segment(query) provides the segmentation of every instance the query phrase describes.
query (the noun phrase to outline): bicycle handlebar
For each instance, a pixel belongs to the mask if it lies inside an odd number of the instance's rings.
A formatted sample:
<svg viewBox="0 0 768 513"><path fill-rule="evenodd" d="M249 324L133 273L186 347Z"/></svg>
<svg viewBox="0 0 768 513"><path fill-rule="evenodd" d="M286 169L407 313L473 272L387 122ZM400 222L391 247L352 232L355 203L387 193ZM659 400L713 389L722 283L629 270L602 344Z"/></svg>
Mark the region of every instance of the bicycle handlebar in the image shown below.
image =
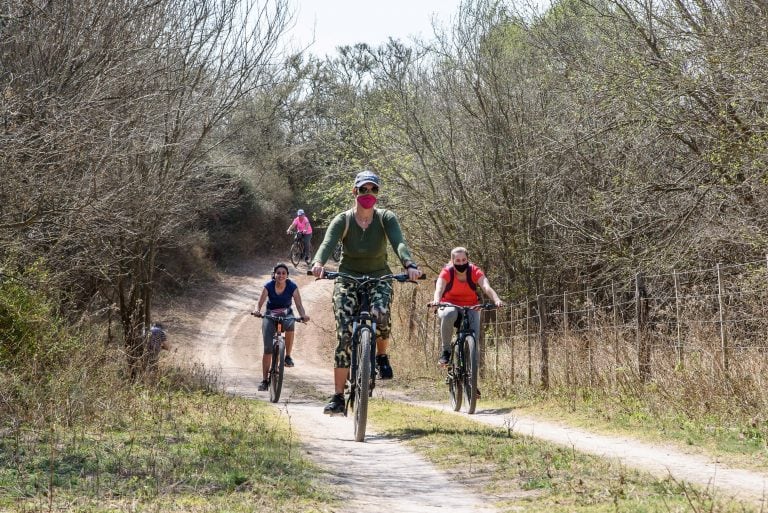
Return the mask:
<svg viewBox="0 0 768 513"><path fill-rule="evenodd" d="M405 282L411 281L407 273L388 274L380 277L374 277L365 275L363 276L355 276L335 271L324 271L323 276L317 279L334 279L339 277L357 282L359 284L363 284L375 281L379 281L394 280L402 283ZM426 274L422 274L418 279L423 280L427 278ZM313 275L312 271L308 270L306 275Z"/></svg>
<svg viewBox="0 0 768 513"><path fill-rule="evenodd" d="M485 303L466 306L462 306L453 304L448 302L443 302L433 303L431 302L427 304L427 307L431 307L444 308L450 307L462 309L479 310L492 310L497 308L496 303Z"/></svg>
<svg viewBox="0 0 768 513"><path fill-rule="evenodd" d="M252 315L259 318L265 318L270 319L276 322L280 322L291 321L291 320L299 322L305 322L302 317L296 317L292 315L288 316L276 316L269 314L263 314L259 312L251 312L251 316Z"/></svg>

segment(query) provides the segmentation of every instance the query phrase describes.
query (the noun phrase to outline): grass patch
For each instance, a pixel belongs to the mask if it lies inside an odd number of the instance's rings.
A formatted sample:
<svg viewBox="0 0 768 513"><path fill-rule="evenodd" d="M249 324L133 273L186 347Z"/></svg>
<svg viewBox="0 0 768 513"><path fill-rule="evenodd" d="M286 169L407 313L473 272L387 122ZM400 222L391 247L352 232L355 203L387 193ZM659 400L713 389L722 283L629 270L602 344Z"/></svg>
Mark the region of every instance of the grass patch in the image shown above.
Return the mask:
<svg viewBox="0 0 768 513"><path fill-rule="evenodd" d="M495 399L493 404L501 408L513 408L519 413L562 422L607 434L622 434L653 443L673 443L686 452L705 454L730 465L764 471L768 466L768 424L758 419L743 419L736 415L704 415L693 417L674 410L659 408L637 399L619 396L605 397L592 394L579 394L576 400L569 394L550 393L546 396L531 397L526 399ZM484 407L489 404L484 398Z"/></svg>
<svg viewBox="0 0 768 513"><path fill-rule="evenodd" d="M174 511L197 512L220 511L329 511L333 500L329 487L321 481L321 471L301 456L297 440L293 438L286 419L264 403L215 394L170 392L165 394L146 392L138 397L130 411L87 425L64 427L56 424L40 430L6 427L0 440L0 511L69 511L92 512L128 511Z"/></svg>
<svg viewBox="0 0 768 513"><path fill-rule="evenodd" d="M742 512L755 511L746 505L721 500L704 491L670 479L659 480L647 474L628 469L614 462L581 453L514 433L509 430L485 426L460 416L394 402L372 401L369 416L379 432L406 442L441 468L455 475L458 480L474 485L490 496L499 497L499 506L504 510L534 512L673 512L707 511L711 513Z"/></svg>

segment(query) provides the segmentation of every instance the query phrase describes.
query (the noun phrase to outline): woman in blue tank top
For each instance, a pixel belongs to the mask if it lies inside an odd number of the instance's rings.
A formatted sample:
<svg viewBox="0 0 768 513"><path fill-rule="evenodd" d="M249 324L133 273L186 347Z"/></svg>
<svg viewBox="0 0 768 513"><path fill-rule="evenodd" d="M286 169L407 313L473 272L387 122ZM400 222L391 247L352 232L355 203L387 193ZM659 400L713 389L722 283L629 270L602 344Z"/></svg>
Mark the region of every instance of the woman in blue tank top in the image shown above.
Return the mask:
<svg viewBox="0 0 768 513"><path fill-rule="evenodd" d="M279 263L273 268L272 279L264 285L256 308L253 313L261 315L261 310L266 301L266 313L276 316L289 316L294 315L291 306L294 302L301 318L305 322L310 319L305 312L297 284L288 278L288 266L283 263ZM262 325L262 331L264 351L262 361L263 380L259 387L259 391L264 391L268 389L267 375L271 363L273 338L276 328L274 320L263 318ZM290 367L294 366L291 354L294 338L295 322L291 320L283 322L283 327L286 333L285 340L286 349L285 366Z"/></svg>

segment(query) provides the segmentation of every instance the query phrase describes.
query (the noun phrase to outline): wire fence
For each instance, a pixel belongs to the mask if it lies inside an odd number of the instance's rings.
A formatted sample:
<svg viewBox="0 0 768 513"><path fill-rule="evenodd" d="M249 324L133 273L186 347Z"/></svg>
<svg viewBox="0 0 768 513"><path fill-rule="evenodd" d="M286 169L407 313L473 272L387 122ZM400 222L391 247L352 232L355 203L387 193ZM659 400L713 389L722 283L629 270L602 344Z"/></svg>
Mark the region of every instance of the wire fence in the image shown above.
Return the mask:
<svg viewBox="0 0 768 513"><path fill-rule="evenodd" d="M637 274L624 282L594 287L584 284L573 290L510 302L506 307L483 314L481 341L482 369L486 375L504 387L527 385L548 388L552 386L590 386L613 385L620 381L642 383L677 377L684 371L710 383L734 382L748 380L758 387L768 384L768 254L766 260L655 275ZM414 289L408 298L408 340L422 340L426 364L431 363L438 351L438 328L434 316L420 315L417 293ZM491 276L490 281L501 289Z"/></svg>

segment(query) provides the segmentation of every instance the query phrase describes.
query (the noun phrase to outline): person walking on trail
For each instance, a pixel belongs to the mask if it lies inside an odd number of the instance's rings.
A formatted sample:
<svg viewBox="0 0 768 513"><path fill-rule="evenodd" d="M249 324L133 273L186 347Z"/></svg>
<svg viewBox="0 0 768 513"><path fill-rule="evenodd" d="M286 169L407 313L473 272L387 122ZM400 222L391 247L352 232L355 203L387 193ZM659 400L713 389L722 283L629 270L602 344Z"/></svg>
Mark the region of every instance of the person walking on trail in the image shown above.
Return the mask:
<svg viewBox="0 0 768 513"><path fill-rule="evenodd" d="M166 332L163 325L158 322L153 322L147 335L147 347L148 365L151 370L155 370L158 367L159 357L161 350L170 350L170 344L168 341Z"/></svg>
<svg viewBox="0 0 768 513"><path fill-rule="evenodd" d="M312 227L303 209L299 209L296 216L287 230L287 234L291 234L294 230L302 235L303 243L303 251L302 258L308 266L311 253Z"/></svg>
<svg viewBox="0 0 768 513"><path fill-rule="evenodd" d="M350 210L337 214L330 223L323 241L313 258L312 274L318 278L323 276L325 264L333 252L338 242L342 241L342 255L338 272L357 277L363 276L378 277L391 273L387 260L387 240L412 280L417 280L422 274L412 257L404 238L398 219L392 211L375 208L382 183L378 175L366 169L356 174L352 189L355 204ZM327 415L344 412L344 389L349 371L351 355L352 318L356 313L359 302L356 283L339 276L334 282L333 303L336 324L338 345L335 351L334 366L334 381L335 393L323 410ZM376 365L381 379L390 379L394 376L387 352L391 326L389 313L392 296L392 282L385 281L376 284L372 293L371 310L376 320Z"/></svg>
<svg viewBox="0 0 768 513"><path fill-rule="evenodd" d="M451 262L443 268L436 281L433 301L428 305L433 306L440 302L451 303L458 306L472 306L478 304L479 300L477 292L478 287L499 307L504 306L503 302L492 288L482 269L469 261L467 249L463 247L456 247L451 252ZM444 366L448 364L450 357L450 346L454 331L454 324L458 317L459 309L452 307L444 307L437 312L440 320L440 335L442 351L437 364ZM470 322L473 331L478 335L480 328L480 312L476 310L469 310Z"/></svg>
<svg viewBox="0 0 768 513"><path fill-rule="evenodd" d="M283 263L277 263L273 268L271 280L264 285L256 307L252 313L258 317L264 317L261 311L266 301L266 313L275 316L294 316L291 306L294 302L301 318L305 322L310 320L304 309L297 284L288 278L289 273L287 265ZM263 318L262 327L262 332L264 351L262 359L262 369L263 379L258 388L259 391L266 391L269 385L267 377L271 365L273 346L273 339L276 329L276 324L274 320L267 318ZM291 367L295 365L291 355L294 340L295 328L295 321L291 319L284 322L283 327L285 331L285 367Z"/></svg>

